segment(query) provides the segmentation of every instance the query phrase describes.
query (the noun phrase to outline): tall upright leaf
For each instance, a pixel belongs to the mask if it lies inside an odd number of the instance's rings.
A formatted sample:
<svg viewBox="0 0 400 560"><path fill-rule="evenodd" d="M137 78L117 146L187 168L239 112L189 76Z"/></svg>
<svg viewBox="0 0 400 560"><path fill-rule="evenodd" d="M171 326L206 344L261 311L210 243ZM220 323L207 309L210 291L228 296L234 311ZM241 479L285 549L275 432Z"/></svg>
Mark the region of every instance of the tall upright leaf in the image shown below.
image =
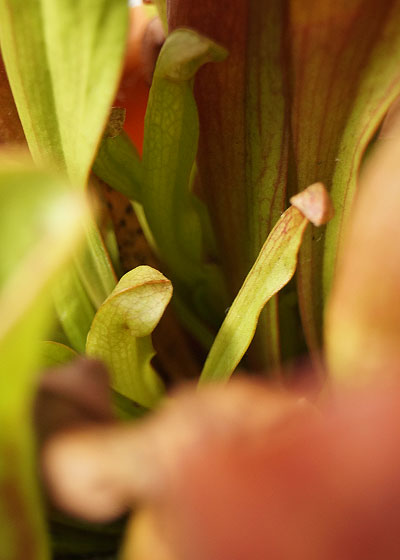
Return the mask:
<svg viewBox="0 0 400 560"><path fill-rule="evenodd" d="M209 256L204 253L204 233L198 207L201 202L196 200L190 189L192 171L196 155L199 130L197 110L192 91L194 75L203 64L222 60L226 55L225 50L212 41L188 29L174 31L167 39L160 53L154 74L146 115L143 154L144 178L145 184L142 190L142 204L161 259L165 264L174 284L181 286L193 305L196 299L204 298L206 303L198 307L210 317L223 303L219 288L220 282L217 265L207 262Z"/></svg>
<svg viewBox="0 0 400 560"><path fill-rule="evenodd" d="M299 297L305 334L311 348L319 348L321 341L323 309L329 292L343 230L351 210L361 158L367 145L391 103L400 92L400 2L396 0L378 3L373 0L291 0L288 26L290 50L292 94L291 121L298 190L315 181L323 181L330 191L337 213L324 232L308 231L300 253L299 272Z"/></svg>
<svg viewBox="0 0 400 560"><path fill-rule="evenodd" d="M231 299L237 293L270 231L284 209L288 145L288 114L285 97L286 85L281 66L284 61L282 33L284 28L285 3L278 0L263 2L256 0L212 1L167 0L170 31L185 24L226 47L229 54L227 60L217 65L208 65L200 70L196 79L195 94L199 109L200 129L198 163L203 195L210 212L219 247ZM260 345L253 361L255 368L278 363L280 358L276 300L272 300L261 318Z"/></svg>
<svg viewBox="0 0 400 560"><path fill-rule="evenodd" d="M40 348L39 340L45 333L49 319L49 288L83 232L82 221L85 216L83 201L69 192L65 182L49 174L33 169L32 164L0 161L0 234L2 253L0 268L0 452L0 539L2 560L43 560L49 557L34 459L34 437L32 431L31 409L38 373Z"/></svg>
<svg viewBox="0 0 400 560"><path fill-rule="evenodd" d="M210 66L199 72L195 90L202 132L199 141L199 166L203 189L220 246L227 277L233 293L237 291L260 248L263 240L281 211L287 182L291 193L302 190L310 183L322 181L332 193L336 216L324 231L308 230L300 255L299 278L299 298L305 335L311 348L317 349L321 342L323 308L329 292L343 229L351 209L359 167L364 151L390 104L400 91L400 1L392 0L380 4L372 0L290 0L283 2L248 0L223 1L167 0L170 29L187 25L219 42L230 50L229 59L220 65ZM271 305L263 335L269 357L258 355L265 364L279 360L279 333L276 311ZM288 170L288 137L290 165Z"/></svg>
<svg viewBox="0 0 400 560"><path fill-rule="evenodd" d="M0 0L0 33L1 47L14 97L29 146L36 161L56 164L67 172L72 182L77 185L85 184L116 89L121 70L127 30L127 3L123 0L74 0Z"/></svg>
<svg viewBox="0 0 400 560"><path fill-rule="evenodd" d="M36 162L49 164L66 173L75 187L84 187L108 116L110 106L114 97L122 67L128 20L128 4L123 0L110 1L104 0L77 0L73 2L66 0L0 0L0 39L2 52L15 101L29 147ZM86 287L92 287L88 294L94 306L100 305L115 286L116 278L95 224L87 222L87 245L76 261L77 271Z"/></svg>

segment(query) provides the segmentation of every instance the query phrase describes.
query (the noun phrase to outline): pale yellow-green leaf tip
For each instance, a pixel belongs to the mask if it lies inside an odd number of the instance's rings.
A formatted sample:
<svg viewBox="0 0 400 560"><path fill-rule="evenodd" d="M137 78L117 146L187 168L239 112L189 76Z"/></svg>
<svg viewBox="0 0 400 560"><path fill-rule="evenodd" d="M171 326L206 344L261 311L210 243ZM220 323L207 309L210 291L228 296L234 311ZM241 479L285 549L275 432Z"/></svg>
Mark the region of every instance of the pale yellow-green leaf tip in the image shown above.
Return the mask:
<svg viewBox="0 0 400 560"><path fill-rule="evenodd" d="M225 48L208 38L201 35L193 30L185 28L179 28L171 33L167 38L161 50L157 63L154 76L178 82L191 80L201 66L209 62L221 62L228 56L228 52Z"/></svg>
<svg viewBox="0 0 400 560"><path fill-rule="evenodd" d="M332 201L326 188L322 182L317 182L312 184L304 190L290 198L290 203L300 211L313 225L318 226L326 224L334 216L334 209Z"/></svg>

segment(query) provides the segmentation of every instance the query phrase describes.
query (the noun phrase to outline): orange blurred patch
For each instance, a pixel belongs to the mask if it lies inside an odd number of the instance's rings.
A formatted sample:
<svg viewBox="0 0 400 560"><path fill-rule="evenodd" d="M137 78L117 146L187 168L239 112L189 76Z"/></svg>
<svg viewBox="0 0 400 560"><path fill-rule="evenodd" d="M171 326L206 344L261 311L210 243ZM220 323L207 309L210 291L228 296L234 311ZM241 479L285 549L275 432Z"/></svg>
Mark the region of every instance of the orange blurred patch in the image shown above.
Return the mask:
<svg viewBox="0 0 400 560"><path fill-rule="evenodd" d="M124 128L140 153L142 149L144 130L144 121L148 98L152 75L157 57L164 39L161 24L157 18L149 19L143 7L132 7L130 11L130 28L128 39L124 71L120 87L115 100L115 106L126 108L126 118Z"/></svg>

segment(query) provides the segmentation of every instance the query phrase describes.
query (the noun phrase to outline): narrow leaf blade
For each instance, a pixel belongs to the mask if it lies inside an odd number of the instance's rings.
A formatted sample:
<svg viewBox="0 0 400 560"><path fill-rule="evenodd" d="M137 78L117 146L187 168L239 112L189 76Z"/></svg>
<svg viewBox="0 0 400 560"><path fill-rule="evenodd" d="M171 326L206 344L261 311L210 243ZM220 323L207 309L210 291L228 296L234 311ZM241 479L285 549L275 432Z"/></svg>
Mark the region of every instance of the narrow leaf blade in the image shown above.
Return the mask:
<svg viewBox="0 0 400 560"><path fill-rule="evenodd" d="M128 20L128 4L123 0L110 1L104 0L77 0L73 2L62 0L55 2L51 0L1 0L0 5L0 32L2 49L12 89L27 140L35 160L41 162L51 162L66 171L74 184L84 187L117 86L122 67Z"/></svg>
<svg viewBox="0 0 400 560"><path fill-rule="evenodd" d="M255 333L259 316L265 304L275 294L288 282L295 272L297 255L308 220L296 208L292 207L285 212L271 232L256 261L234 301L220 329L208 356L200 379L200 383L211 381L223 381L229 378L244 355Z"/></svg>
<svg viewBox="0 0 400 560"><path fill-rule="evenodd" d="M224 381L229 378L244 355L253 338L261 311L270 298L286 285L292 277L296 269L297 257L307 225L311 221L316 225L321 225L332 216L331 203L323 184L313 184L291 200L292 205L280 218L265 242L256 261L246 278L244 283L230 308L211 349L201 375L200 384L210 381Z"/></svg>

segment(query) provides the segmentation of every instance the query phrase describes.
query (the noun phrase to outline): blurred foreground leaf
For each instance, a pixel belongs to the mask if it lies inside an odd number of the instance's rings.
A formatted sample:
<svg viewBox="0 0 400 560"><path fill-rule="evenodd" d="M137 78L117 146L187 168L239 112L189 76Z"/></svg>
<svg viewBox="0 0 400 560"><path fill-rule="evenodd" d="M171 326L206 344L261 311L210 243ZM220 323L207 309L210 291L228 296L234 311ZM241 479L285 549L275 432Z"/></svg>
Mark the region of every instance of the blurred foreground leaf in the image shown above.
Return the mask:
<svg viewBox="0 0 400 560"><path fill-rule="evenodd" d="M54 166L68 175L74 187L84 188L117 87L122 65L128 21L128 4L123 0L110 1L104 0L56 0L0 0L0 34L1 48L14 98L32 156L36 163ZM85 225L87 243L75 260L75 269L55 294L57 310L73 345L80 350L84 347L87 329L88 306L98 307L110 293L116 284L116 276L94 220ZM81 324L82 334L71 331L71 324ZM64 303L73 299L78 302L73 309Z"/></svg>
<svg viewBox="0 0 400 560"><path fill-rule="evenodd" d="M376 149L361 176L359 190L344 241L326 317L325 338L328 366L333 377L338 380L364 382L374 375L383 376L400 374L400 309L398 303L400 279L399 243L400 229L400 125L399 121L391 132L391 138L377 143Z"/></svg>
<svg viewBox="0 0 400 560"><path fill-rule="evenodd" d="M31 408L36 382L39 363L39 339L44 336L49 322L49 288L83 233L83 219L87 214L81 198L69 192L65 183L56 177L34 169L30 163L18 163L15 159L0 162L0 238L2 242L2 258L0 264L0 364L0 539L2 560L42 560L48 557L48 552L34 460L34 439L32 431Z"/></svg>

